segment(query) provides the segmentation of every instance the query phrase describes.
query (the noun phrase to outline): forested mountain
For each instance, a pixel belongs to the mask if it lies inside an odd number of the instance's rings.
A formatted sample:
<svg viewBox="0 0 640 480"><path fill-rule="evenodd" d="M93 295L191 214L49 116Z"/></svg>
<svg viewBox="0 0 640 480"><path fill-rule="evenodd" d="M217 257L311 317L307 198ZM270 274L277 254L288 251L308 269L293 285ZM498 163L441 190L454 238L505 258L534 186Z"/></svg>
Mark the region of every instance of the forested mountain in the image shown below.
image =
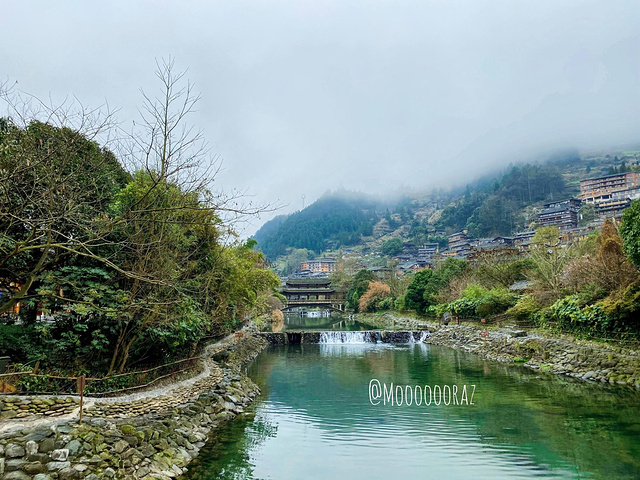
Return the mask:
<svg viewBox="0 0 640 480"><path fill-rule="evenodd" d="M463 197L444 209L435 226L443 230L459 230L466 228L472 237L481 237L507 234L524 227L528 219L524 216L523 207L539 202L559 200L577 193L574 189L568 188L563 178L561 168L556 166L527 164L523 166L513 166L491 184L476 184L473 189L468 188Z"/></svg>
<svg viewBox="0 0 640 480"><path fill-rule="evenodd" d="M289 215L277 217L263 225L254 236L263 252L270 258L275 258L286 253L288 248L303 248L319 253L329 248L353 245L359 242L362 236L371 235L373 226L379 219L379 210L384 209L384 203L364 194L344 192L326 194L307 208Z"/></svg>

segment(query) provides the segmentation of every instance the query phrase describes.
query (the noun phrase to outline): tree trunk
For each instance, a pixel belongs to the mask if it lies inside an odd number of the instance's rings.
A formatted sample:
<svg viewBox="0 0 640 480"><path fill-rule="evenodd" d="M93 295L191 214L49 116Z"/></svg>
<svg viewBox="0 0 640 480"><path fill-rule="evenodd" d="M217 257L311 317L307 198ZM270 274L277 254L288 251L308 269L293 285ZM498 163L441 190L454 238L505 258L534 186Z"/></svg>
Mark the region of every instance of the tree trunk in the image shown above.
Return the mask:
<svg viewBox="0 0 640 480"><path fill-rule="evenodd" d="M109 369L107 373L107 376L111 374L115 368L116 363L125 334L126 326L123 328L121 328L118 340L117 340L112 356Z"/></svg>

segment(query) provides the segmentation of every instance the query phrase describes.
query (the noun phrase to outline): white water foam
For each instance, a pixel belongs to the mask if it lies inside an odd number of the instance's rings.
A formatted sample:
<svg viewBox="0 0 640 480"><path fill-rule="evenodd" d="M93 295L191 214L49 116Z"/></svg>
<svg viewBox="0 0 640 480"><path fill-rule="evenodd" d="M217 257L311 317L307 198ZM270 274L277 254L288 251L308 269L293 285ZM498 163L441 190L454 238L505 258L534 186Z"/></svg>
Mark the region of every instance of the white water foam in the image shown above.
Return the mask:
<svg viewBox="0 0 640 480"><path fill-rule="evenodd" d="M382 343L381 332L339 331L325 331L320 334L319 344L352 344L375 343ZM408 332L408 343L423 343L429 336L429 332L427 330L419 332Z"/></svg>
<svg viewBox="0 0 640 480"><path fill-rule="evenodd" d="M348 344L373 343L371 339L371 334L368 332L346 331L327 331L321 333L319 343L324 344Z"/></svg>
<svg viewBox="0 0 640 480"><path fill-rule="evenodd" d="M425 331L421 331L419 336L417 340L415 338L415 333L410 334L410 339L409 343L424 343L424 341L428 338L430 334L428 330L423 330Z"/></svg>

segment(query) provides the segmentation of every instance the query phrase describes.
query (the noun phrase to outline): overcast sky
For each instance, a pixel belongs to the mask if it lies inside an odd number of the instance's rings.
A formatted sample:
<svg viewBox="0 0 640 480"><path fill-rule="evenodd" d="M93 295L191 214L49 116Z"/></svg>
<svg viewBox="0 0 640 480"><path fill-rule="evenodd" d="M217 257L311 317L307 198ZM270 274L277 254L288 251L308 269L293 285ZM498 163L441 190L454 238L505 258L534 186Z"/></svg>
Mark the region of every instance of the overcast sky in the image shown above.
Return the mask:
<svg viewBox="0 0 640 480"><path fill-rule="evenodd" d="M59 101L72 94L88 105L108 104L121 108L117 118L126 126L136 119L141 102L140 88L152 94L159 86L153 74L156 59L173 55L178 68L185 69L203 98L191 121L203 130L214 152L224 158L224 171L218 175L218 184L249 191L259 201L288 203L282 212L300 209L304 193L307 205L327 190L340 187L371 192L387 192L464 182L492 166L517 161L550 148L569 146L583 150L640 142L640 2L636 0L474 0L360 1L304 0L100 1L0 0L0 80L7 80L30 94ZM254 222L258 227L268 216Z"/></svg>

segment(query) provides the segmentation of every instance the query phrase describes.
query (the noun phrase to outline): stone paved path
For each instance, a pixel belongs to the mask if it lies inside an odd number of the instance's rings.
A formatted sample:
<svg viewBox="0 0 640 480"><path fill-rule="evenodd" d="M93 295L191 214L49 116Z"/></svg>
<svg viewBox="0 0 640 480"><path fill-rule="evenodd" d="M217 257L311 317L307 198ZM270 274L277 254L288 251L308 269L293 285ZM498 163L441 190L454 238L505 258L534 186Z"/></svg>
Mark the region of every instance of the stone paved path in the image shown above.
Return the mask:
<svg viewBox="0 0 640 480"><path fill-rule="evenodd" d="M103 398L85 396L83 416L97 416L111 418L125 418L140 415L144 413L158 413L164 410L175 407L195 398L200 392L210 390L223 379L223 373L219 366L211 359L214 355L226 349L236 341L235 335L229 335L223 339L206 346L202 355L203 367L199 374L185 380L139 392L115 397ZM55 415L33 415L4 421L0 423L0 433L21 428L55 424L78 418L79 414L79 396L64 395L59 397L66 399L65 408L70 403L75 406L72 410L68 408ZM18 403L22 399L34 399L29 396L14 396ZM49 397L40 397L44 399Z"/></svg>

